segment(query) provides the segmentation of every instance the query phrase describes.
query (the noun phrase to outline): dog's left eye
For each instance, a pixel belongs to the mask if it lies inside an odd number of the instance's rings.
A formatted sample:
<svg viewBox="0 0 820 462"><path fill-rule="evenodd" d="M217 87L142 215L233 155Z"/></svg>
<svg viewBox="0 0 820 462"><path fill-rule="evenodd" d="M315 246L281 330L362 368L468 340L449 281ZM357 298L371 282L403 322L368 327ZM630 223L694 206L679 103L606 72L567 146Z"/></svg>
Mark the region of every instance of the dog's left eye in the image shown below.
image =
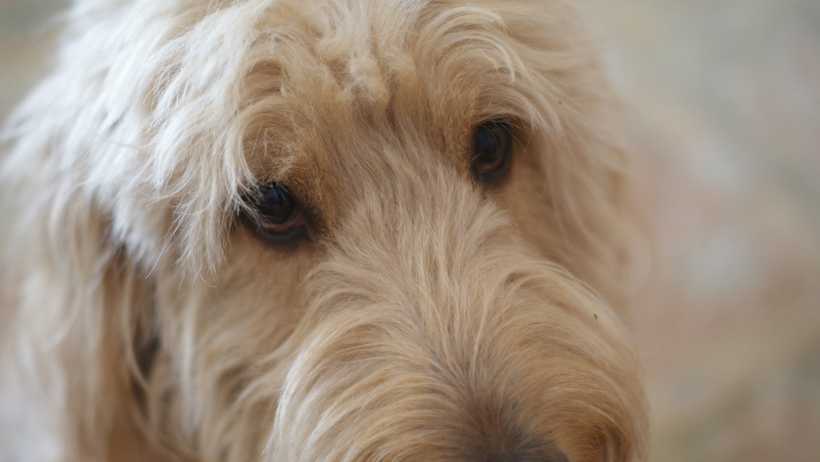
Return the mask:
<svg viewBox="0 0 820 462"><path fill-rule="evenodd" d="M513 139L508 122L503 120L495 120L482 123L476 129L473 136L473 157L471 163L472 170L477 179L487 184L494 184L501 180L507 172L513 146Z"/></svg>
<svg viewBox="0 0 820 462"><path fill-rule="evenodd" d="M253 209L253 213L244 214L247 221L254 225L258 233L279 239L290 239L301 235L305 230L305 219L298 204L286 186L273 183L264 186L254 193L245 196L246 203Z"/></svg>

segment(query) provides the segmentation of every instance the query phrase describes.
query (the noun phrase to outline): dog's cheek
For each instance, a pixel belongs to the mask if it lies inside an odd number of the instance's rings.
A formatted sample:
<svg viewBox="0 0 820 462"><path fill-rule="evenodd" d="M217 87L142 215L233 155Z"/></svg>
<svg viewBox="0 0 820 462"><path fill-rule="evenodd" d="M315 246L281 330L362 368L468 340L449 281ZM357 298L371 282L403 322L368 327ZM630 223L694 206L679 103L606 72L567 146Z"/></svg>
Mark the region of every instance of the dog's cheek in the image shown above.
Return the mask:
<svg viewBox="0 0 820 462"><path fill-rule="evenodd" d="M172 414L198 416L196 421L170 422L174 432L188 436L190 445L198 445L207 439L204 435L216 429L207 422L231 421L230 427L265 426L258 414L243 412L244 407L236 404L249 384L268 371L258 367L261 359L272 357L289 336L302 313L302 281L315 264L315 252L308 247L287 253L268 248L249 235L237 231L231 237L225 261L216 274L190 281L170 270L157 269L157 312L162 355L167 358L168 366L157 373L170 374L167 381L174 382L173 377L187 377L174 387L179 387L179 400L168 404ZM230 442L227 436L213 434L211 440L234 446L254 446L253 441ZM155 377L156 382L162 382L163 378Z"/></svg>
<svg viewBox="0 0 820 462"><path fill-rule="evenodd" d="M555 224L558 220L554 202L551 196L551 184L546 172L538 140L527 140L521 142L526 144L527 148L517 147L509 175L509 180L499 191L497 197L501 207L511 212L512 219L520 235L540 252L542 257L553 260L564 255L565 237L556 232Z"/></svg>
<svg viewBox="0 0 820 462"><path fill-rule="evenodd" d="M207 294L205 301L215 323L235 326L239 329L255 333L247 340L258 339L261 350L272 350L281 342L302 311L303 298L301 289L306 276L317 263L318 257L313 246L299 245L291 250L269 245L253 236L249 230L240 229L232 234L230 247L225 263L212 284L205 285Z"/></svg>

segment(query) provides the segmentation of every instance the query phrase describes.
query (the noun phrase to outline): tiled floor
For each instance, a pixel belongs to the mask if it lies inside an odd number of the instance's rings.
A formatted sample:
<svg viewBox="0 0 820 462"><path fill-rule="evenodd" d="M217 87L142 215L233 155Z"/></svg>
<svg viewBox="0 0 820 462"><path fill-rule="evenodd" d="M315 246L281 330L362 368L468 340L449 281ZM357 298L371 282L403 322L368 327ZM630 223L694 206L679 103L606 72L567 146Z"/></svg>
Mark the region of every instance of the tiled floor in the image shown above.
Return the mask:
<svg viewBox="0 0 820 462"><path fill-rule="evenodd" d="M644 362L653 414L653 461L816 461L820 452L820 102L820 4L815 0L582 0L606 40L604 49L615 83L626 105L636 145L637 177L645 193L652 266L634 321ZM6 114L43 71L50 41L45 21L65 2L53 0L0 0L0 115Z"/></svg>

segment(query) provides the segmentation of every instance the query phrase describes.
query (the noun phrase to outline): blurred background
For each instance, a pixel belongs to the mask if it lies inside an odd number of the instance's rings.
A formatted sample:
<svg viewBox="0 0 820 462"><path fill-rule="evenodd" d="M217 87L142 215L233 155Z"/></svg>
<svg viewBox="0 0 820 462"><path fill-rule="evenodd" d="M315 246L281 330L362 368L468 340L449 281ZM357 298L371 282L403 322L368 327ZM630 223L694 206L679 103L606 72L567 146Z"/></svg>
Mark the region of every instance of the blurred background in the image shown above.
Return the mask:
<svg viewBox="0 0 820 462"><path fill-rule="evenodd" d="M600 37L611 78L623 102L636 153L636 178L645 210L652 265L634 317L638 346L644 363L652 416L652 461L820 461L820 2L816 0L577 0L589 13L593 29ZM54 38L50 30L52 18L66 5L65 0L0 0L0 115L2 119L44 73Z"/></svg>

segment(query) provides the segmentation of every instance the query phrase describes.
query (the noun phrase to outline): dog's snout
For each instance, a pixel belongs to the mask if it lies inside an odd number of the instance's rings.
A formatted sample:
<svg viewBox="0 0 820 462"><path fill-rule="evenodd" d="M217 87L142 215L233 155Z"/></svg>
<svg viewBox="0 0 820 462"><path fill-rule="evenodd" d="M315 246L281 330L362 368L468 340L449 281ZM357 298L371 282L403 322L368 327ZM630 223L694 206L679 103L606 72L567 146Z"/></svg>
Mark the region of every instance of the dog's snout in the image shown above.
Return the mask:
<svg viewBox="0 0 820 462"><path fill-rule="evenodd" d="M541 454L515 454L517 453L495 455L495 453L477 457L468 462L568 462L567 458L562 452L551 450Z"/></svg>
<svg viewBox="0 0 820 462"><path fill-rule="evenodd" d="M487 436L487 440L480 450L466 460L470 462L568 462L567 456L560 450L556 448L555 443L550 437L539 440L532 439L522 442L520 432L514 432L505 435Z"/></svg>
<svg viewBox="0 0 820 462"><path fill-rule="evenodd" d="M565 462L569 459L559 449L579 433L591 449L571 454L580 460L599 460L601 446L628 453L632 449L624 445L636 430L625 403L639 398L640 391L630 379L635 372L620 338L620 327L599 300L566 272L530 253L514 236L512 226L490 201L483 201L469 189L441 187L450 196L415 207L392 207L379 199L361 205L329 246L330 258L312 273L312 298L302 323L311 326L311 335L300 345L281 397L277 417L276 442L282 460L418 460L413 454L425 453L428 459L485 462ZM334 441L317 447L311 441ZM594 342L595 350L583 346ZM458 208L456 216L447 211Z"/></svg>

